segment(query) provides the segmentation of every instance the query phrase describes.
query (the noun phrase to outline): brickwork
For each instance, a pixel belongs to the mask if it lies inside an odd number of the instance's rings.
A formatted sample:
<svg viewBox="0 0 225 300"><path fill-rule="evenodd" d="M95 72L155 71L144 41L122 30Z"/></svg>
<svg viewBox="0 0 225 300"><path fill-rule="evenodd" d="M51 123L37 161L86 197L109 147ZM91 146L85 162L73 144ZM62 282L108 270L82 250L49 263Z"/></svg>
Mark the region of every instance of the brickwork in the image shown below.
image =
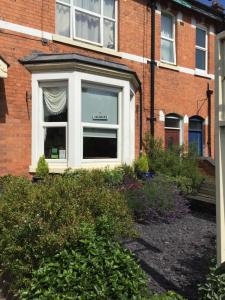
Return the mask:
<svg viewBox="0 0 225 300"><path fill-rule="evenodd" d="M47 53L76 53L109 61L117 62L125 64L136 72L142 83L143 91L143 132L147 132L149 128L150 104L150 65L115 56L102 53L53 41L43 45L41 39L9 30L0 29L0 53L9 64L8 79L0 79L0 175L11 173L27 175L31 161L31 108L32 102L28 97L31 92L31 74L19 63L19 59L30 54L34 51L41 51ZM212 90L214 90L214 81L209 79L157 66L156 71L156 84L155 89L156 93L155 116L156 136L164 138L164 122L159 120L159 111L163 110L164 114L175 113L182 117L198 115L207 120L207 106L206 91L208 81ZM150 10L144 0L119 0L118 43L119 51L141 57L150 57L150 35L151 31L150 24ZM55 0L26 0L0 0L0 19L9 22L52 33L55 31ZM191 25L191 18L190 13L175 6L171 8L175 16L181 11L183 15L183 22L176 22L176 43L177 65L195 70L195 30ZM214 74L214 42L215 36L209 35L209 73ZM156 60L160 61L160 14L156 14ZM137 90L136 99L136 157L139 152L139 94ZM212 148L214 153L214 113L212 109ZM188 144L188 124L184 124L184 142ZM204 144L207 145L207 130L205 127L205 135ZM205 19L206 25L208 29L211 21ZM214 102L214 97L212 97L212 105ZM160 6L164 7L162 2Z"/></svg>

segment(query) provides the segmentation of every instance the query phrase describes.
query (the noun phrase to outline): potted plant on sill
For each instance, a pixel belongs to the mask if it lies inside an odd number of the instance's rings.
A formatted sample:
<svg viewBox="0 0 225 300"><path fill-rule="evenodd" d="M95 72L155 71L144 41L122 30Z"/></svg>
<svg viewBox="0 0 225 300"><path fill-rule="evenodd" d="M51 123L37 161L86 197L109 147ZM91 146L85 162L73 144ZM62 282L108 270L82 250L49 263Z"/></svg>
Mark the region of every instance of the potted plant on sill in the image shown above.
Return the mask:
<svg viewBox="0 0 225 300"><path fill-rule="evenodd" d="M154 173L149 171L149 163L147 155L142 155L135 161L134 166L135 172L136 172L138 177L142 179L148 179L153 177L154 175Z"/></svg>
<svg viewBox="0 0 225 300"><path fill-rule="evenodd" d="M49 173L49 169L47 161L46 162L45 157L44 155L39 158L36 170L36 174L34 175L32 180L34 184L35 183L36 183L44 179Z"/></svg>

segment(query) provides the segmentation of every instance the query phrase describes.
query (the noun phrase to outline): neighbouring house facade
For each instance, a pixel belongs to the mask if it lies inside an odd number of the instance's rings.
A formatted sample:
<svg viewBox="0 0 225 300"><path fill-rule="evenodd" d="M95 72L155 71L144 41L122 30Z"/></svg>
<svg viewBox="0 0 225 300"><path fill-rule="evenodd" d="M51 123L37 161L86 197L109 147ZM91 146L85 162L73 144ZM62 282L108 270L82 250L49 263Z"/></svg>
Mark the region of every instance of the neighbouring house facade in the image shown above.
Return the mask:
<svg viewBox="0 0 225 300"><path fill-rule="evenodd" d="M196 144L200 156L214 156L214 55L215 33L223 26L223 13L192 0L157 1L155 6L154 1L136 0L20 0L15 1L1 0L0 5L0 166L0 175L11 173L26 175L35 171L39 157L44 154L49 164L50 172L62 172L68 168L116 166L122 163L130 164L142 152L142 140L145 133L153 129L156 137L161 137L165 146Z"/></svg>

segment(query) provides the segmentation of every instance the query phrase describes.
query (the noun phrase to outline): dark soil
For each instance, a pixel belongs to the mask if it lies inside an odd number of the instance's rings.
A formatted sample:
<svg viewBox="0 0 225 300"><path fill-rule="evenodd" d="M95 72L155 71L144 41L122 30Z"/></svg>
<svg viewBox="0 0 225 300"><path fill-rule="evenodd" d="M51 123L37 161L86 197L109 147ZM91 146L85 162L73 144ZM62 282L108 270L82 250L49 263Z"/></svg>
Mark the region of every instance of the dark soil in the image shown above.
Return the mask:
<svg viewBox="0 0 225 300"><path fill-rule="evenodd" d="M141 236L135 240L125 241L125 245L138 257L143 268L149 277L149 287L152 292L163 292L169 290L173 290L184 296L189 300L198 300L198 294L197 287L198 283L204 282L205 277L208 271L211 260L216 254L215 242L216 236L216 222L214 213L202 210L192 211L181 219L179 219L169 224L162 223L158 224L137 224L137 228Z"/></svg>

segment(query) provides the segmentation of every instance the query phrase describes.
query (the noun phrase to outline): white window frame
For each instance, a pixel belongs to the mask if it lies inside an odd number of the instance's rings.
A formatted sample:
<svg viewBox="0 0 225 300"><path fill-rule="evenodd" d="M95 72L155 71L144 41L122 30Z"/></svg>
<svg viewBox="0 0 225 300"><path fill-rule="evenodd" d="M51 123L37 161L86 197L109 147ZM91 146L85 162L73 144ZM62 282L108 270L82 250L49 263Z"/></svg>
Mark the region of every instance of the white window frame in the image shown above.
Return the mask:
<svg viewBox="0 0 225 300"><path fill-rule="evenodd" d="M129 81L74 71L69 72L41 73L32 73L32 160L30 170L35 171L39 157L44 154L43 140L43 129L40 121L43 109L42 101L40 101L41 87L50 82L68 82L68 110L67 133L67 161L57 160L48 160L50 171L54 172L54 170L62 171L69 167L73 169L80 168L87 168L113 166L119 165L122 163L131 164L135 158L135 97L130 98L130 91L131 85ZM119 96L120 100L119 108L118 141L118 157L115 159L83 159L83 127L90 124L83 123L81 114L82 110L82 82L87 82L91 84L105 86L106 88L120 90ZM91 127L103 128L99 124L91 123ZM104 128L110 128L111 125L104 125ZM113 128L116 126L112 125Z"/></svg>
<svg viewBox="0 0 225 300"><path fill-rule="evenodd" d="M177 115L175 114L168 114L170 115L166 115L165 118L165 123L167 118L170 119L174 119L179 120L179 127L166 127L165 125L164 129L166 130L167 129L176 130L180 132L179 145L182 146L183 144L183 119Z"/></svg>
<svg viewBox="0 0 225 300"><path fill-rule="evenodd" d="M196 28L196 38L197 36L197 30L199 29L203 31L205 31L205 43L206 47L205 48L197 45L197 39L195 42L195 69L198 74L201 75L201 73L206 74L208 71L208 33L207 28L201 25L197 25ZM196 58L196 50L198 49L205 52L205 69L200 69L196 67L197 63Z"/></svg>
<svg viewBox="0 0 225 300"><path fill-rule="evenodd" d="M103 7L103 1L105 0L100 0L101 2L101 13L99 14L79 7L74 5L72 0L70 0L69 4L64 2L60 0L56 0L56 5L59 4L66 6L70 8L70 38L73 39L83 42L102 47L107 49L114 50L118 51L118 0L115 0L115 19L113 19L109 17L104 16ZM95 17L100 18L100 43L95 42L85 39L76 36L76 29L75 12L77 11L82 12ZM115 23L115 49L104 47L104 20L107 20ZM55 19L56 21L56 17L55 15Z"/></svg>
<svg viewBox="0 0 225 300"><path fill-rule="evenodd" d="M65 85L68 89L68 81L55 81L51 82L44 82L39 84L39 100L42 105L41 105L39 117L40 133L40 145L44 150L44 140L45 128L57 128L62 127L60 128L65 128L66 140L66 159L46 159L46 161L50 164L54 164L65 165L67 164L68 150L68 115L67 118L67 122L48 122L44 121L44 107L43 102L44 104L43 93L43 88L48 87L65 87ZM68 113L68 98L67 100L67 115Z"/></svg>
<svg viewBox="0 0 225 300"><path fill-rule="evenodd" d="M174 15L166 11L162 11L161 14L161 21L160 38L160 61L168 64L175 65L176 65L176 19ZM173 62L165 60L164 61L161 57L161 51L162 39L168 41L172 42L173 44L173 48L174 60ZM169 38L162 35L162 19L163 15L167 15L167 16L171 17L173 26L173 38Z"/></svg>
<svg viewBox="0 0 225 300"><path fill-rule="evenodd" d="M116 88L108 86L104 88L104 86L95 84L90 84L90 82L87 82L83 81L82 84L82 88L85 87L95 87L95 86L99 89L103 90L107 89L107 91L118 92L118 124L103 124L95 123L81 122L81 131L83 136L83 132L84 128L89 128L108 129L112 129L117 131L117 158L109 159L107 159L107 161L114 162L118 162L118 164L121 160L121 146L122 140L121 142L122 134L121 126L122 122L122 91ZM84 159L83 156L83 141L82 143L82 154L81 159L83 163L87 163L92 162L92 163L96 162L96 159ZM104 162L105 160L106 159L98 159L99 162Z"/></svg>

